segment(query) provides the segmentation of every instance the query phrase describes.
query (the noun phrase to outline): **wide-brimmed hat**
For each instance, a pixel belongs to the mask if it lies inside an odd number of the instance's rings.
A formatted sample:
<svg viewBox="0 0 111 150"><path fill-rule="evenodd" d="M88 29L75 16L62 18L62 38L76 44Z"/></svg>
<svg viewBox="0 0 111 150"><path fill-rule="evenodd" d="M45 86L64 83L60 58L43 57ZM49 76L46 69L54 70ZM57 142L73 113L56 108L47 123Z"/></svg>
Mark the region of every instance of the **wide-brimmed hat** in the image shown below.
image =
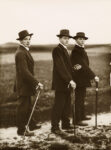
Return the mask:
<svg viewBox="0 0 111 150"><path fill-rule="evenodd" d="M32 36L34 34L32 33L28 34L30 33L26 30L23 30L19 32L18 35L20 37L15 40L22 40L27 36Z"/></svg>
<svg viewBox="0 0 111 150"><path fill-rule="evenodd" d="M67 36L66 37L72 38L72 37L69 32L70 31L66 29L62 29L61 31L60 29L60 34L57 35L57 37Z"/></svg>
<svg viewBox="0 0 111 150"><path fill-rule="evenodd" d="M77 35L72 38L75 39L76 39L80 37L85 39L86 40L89 38L87 37L86 37L84 32L79 32L75 34Z"/></svg>

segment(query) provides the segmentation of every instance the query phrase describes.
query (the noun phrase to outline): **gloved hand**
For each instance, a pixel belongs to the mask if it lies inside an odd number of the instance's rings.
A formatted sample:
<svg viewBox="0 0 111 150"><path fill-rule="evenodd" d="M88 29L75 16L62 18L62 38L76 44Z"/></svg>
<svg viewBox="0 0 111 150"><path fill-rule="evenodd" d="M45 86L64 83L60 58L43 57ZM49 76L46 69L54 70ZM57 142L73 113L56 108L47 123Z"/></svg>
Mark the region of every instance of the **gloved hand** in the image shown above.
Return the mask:
<svg viewBox="0 0 111 150"><path fill-rule="evenodd" d="M43 90L43 84L39 82L36 88L36 91L39 87L39 89Z"/></svg>
<svg viewBox="0 0 111 150"><path fill-rule="evenodd" d="M95 76L94 80L96 81L94 82L99 82L99 77L97 76Z"/></svg>
<svg viewBox="0 0 111 150"><path fill-rule="evenodd" d="M79 64L75 64L77 65L74 65L73 69L74 67L74 70L79 70L83 67Z"/></svg>
<svg viewBox="0 0 111 150"><path fill-rule="evenodd" d="M68 88L70 87L74 89L76 88L76 84L72 79L69 83Z"/></svg>

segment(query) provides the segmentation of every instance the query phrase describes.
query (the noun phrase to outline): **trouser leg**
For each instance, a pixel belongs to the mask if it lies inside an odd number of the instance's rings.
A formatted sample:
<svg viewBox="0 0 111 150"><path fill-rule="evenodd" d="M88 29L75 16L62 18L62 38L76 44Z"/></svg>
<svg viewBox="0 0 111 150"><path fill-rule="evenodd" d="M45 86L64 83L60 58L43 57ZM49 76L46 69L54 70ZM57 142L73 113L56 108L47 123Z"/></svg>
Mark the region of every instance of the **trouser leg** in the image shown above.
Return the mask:
<svg viewBox="0 0 111 150"><path fill-rule="evenodd" d="M66 113L64 109L66 108L66 101L68 105L68 103L69 103L67 99L68 97L68 96L67 92L60 92L56 91L55 94L55 100L52 112L52 116L51 120L52 128L54 129L59 128L59 123L62 118L62 122L64 119L64 122L69 122L69 120L67 116L69 116L69 111L68 113L69 109L67 107L66 111Z"/></svg>
<svg viewBox="0 0 111 150"><path fill-rule="evenodd" d="M62 114L62 119L61 117L62 121L62 126L67 127L70 125L70 121L71 107L71 95L70 91L68 91L65 96L65 98L64 96L65 102Z"/></svg>
<svg viewBox="0 0 111 150"><path fill-rule="evenodd" d="M75 90L75 107L76 105L75 110L76 118L76 122L80 121L84 118L85 114L85 112L84 108L85 110L84 106L84 102L86 94L86 88L82 87L77 87Z"/></svg>
<svg viewBox="0 0 111 150"><path fill-rule="evenodd" d="M23 132L24 132L26 124L27 124L29 117L30 113L31 99L29 96L23 96L25 97L20 97L19 100L19 105L17 111L17 123L18 131Z"/></svg>

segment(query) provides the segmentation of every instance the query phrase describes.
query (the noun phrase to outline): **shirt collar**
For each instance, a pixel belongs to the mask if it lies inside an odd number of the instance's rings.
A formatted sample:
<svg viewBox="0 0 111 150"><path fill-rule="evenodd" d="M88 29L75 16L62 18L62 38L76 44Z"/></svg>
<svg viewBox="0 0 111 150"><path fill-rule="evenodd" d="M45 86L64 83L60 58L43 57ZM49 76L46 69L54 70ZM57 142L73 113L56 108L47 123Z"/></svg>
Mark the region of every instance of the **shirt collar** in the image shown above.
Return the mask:
<svg viewBox="0 0 111 150"><path fill-rule="evenodd" d="M28 51L29 51L29 48L24 46L23 44L19 44L22 46Z"/></svg>
<svg viewBox="0 0 111 150"><path fill-rule="evenodd" d="M77 43L75 44L78 46L84 48L84 46L82 46Z"/></svg>
<svg viewBox="0 0 111 150"><path fill-rule="evenodd" d="M61 45L66 49L68 48L60 42Z"/></svg>

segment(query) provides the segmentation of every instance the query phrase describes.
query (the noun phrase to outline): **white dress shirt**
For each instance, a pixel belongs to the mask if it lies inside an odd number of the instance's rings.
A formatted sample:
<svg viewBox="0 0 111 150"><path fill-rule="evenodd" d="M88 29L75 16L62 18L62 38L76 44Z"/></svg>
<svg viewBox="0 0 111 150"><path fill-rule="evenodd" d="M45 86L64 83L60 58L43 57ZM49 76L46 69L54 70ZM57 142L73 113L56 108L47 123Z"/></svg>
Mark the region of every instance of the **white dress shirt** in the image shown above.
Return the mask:
<svg viewBox="0 0 111 150"><path fill-rule="evenodd" d="M67 51L70 56L70 53L67 47L68 46L63 45L60 41L60 43Z"/></svg>
<svg viewBox="0 0 111 150"><path fill-rule="evenodd" d="M75 44L78 46L84 48L84 46L82 46L77 43Z"/></svg>

